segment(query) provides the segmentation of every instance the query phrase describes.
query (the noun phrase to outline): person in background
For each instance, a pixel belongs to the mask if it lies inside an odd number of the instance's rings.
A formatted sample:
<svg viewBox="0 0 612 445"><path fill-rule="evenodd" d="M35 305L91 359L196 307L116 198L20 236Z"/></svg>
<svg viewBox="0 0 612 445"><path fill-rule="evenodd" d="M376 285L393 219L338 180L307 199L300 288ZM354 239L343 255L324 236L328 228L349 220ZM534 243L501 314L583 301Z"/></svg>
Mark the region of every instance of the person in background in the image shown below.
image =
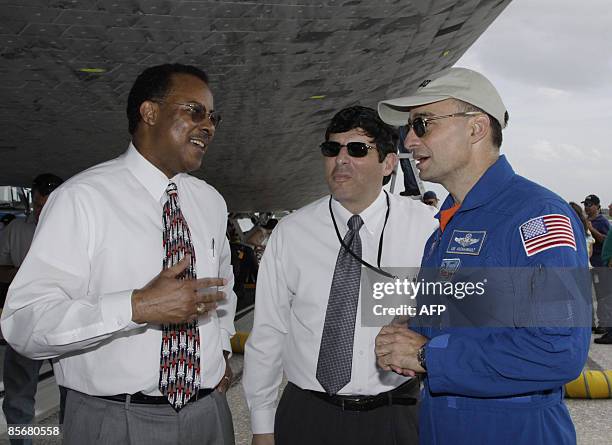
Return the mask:
<svg viewBox="0 0 612 445"><path fill-rule="evenodd" d="M589 229L588 220L586 216L584 211L580 205L574 202L569 202L569 204L575 212L578 217L582 223L584 228L588 254L589 258L592 256L593 250L593 245L595 241Z"/></svg>
<svg viewBox="0 0 612 445"><path fill-rule="evenodd" d="M609 231L604 242L602 249L602 261L604 267L612 268L612 231ZM609 211L608 215L612 216L612 201L608 207L608 211Z"/></svg>
<svg viewBox="0 0 612 445"><path fill-rule="evenodd" d="M49 173L39 175L33 180L31 188L33 208L32 213L25 219L17 219L7 226L0 239L0 279L3 283L10 284L25 259L30 247L43 208L49 196L63 181L60 177ZM11 345L7 344L5 349L3 377L5 395L2 406L8 425L24 425L29 424L33 421L35 412L35 399L42 360L33 360L18 353ZM60 424L62 419L65 396L65 389L60 386ZM16 439L10 438L11 444L32 444L31 439Z"/></svg>
<svg viewBox="0 0 612 445"><path fill-rule="evenodd" d="M584 211L582 207L578 204L574 202L569 202L569 204L579 218L584 228L587 250L589 260L592 255L593 251L593 247L595 240L592 235L588 227L588 220ZM598 328L595 319L595 305L593 305L592 310L592 329L594 333L599 334L606 332L602 328ZM592 295L592 299L595 300L595 291L593 286ZM594 267L589 263L589 268L591 269Z"/></svg>
<svg viewBox="0 0 612 445"><path fill-rule="evenodd" d="M600 200L598 196L591 194L586 197L584 201L582 201L587 218L587 225L595 241L593 248L593 253L590 260L592 267L600 267L604 265L601 258L601 254L603 243L610 228L610 224L601 211Z"/></svg>
<svg viewBox="0 0 612 445"><path fill-rule="evenodd" d="M0 219L0 236L5 227L16 218L15 215L11 214L12 213L8 213L3 215Z"/></svg>
<svg viewBox="0 0 612 445"><path fill-rule="evenodd" d="M438 199L434 191L427 191L423 194L422 198L422 202L426 204L434 207L437 208L439 200Z"/></svg>
<svg viewBox="0 0 612 445"><path fill-rule="evenodd" d="M589 230L595 240L593 247L593 252L590 259L592 277L597 303L597 312L598 325L594 332L603 334L602 337L593 340L597 343L604 344L612 344L612 296L610 296L612 284L612 273L604 262L602 258L603 243L610 230L610 224L601 211L600 199L597 195L591 194L582 202L587 216L587 222Z"/></svg>

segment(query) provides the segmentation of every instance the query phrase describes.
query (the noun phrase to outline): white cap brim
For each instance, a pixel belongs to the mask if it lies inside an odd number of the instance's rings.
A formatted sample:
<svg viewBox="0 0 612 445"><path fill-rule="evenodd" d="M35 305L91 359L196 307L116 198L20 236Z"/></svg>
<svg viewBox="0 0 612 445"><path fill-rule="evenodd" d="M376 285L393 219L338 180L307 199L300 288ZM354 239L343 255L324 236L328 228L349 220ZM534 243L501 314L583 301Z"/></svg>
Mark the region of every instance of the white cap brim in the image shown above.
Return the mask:
<svg viewBox="0 0 612 445"><path fill-rule="evenodd" d="M437 102L451 98L449 95L430 95L428 96L411 96L387 100L382 101L378 103L378 112L381 119L387 124L395 126L401 126L406 125L410 115L409 109L413 107Z"/></svg>

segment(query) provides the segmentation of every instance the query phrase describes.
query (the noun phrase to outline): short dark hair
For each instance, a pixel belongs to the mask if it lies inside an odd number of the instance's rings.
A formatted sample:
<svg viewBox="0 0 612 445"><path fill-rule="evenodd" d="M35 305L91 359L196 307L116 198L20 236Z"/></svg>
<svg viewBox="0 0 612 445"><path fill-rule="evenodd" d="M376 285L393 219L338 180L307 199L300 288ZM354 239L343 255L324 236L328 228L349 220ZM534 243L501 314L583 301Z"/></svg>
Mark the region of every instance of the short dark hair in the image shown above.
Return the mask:
<svg viewBox="0 0 612 445"><path fill-rule="evenodd" d="M366 135L371 138L378 148L379 158L379 162L383 161L387 154L397 152L398 131L395 128L383 122L374 109L357 105L345 108L336 113L332 119L326 130L325 136L325 140L329 140L329 135L333 133L342 133L357 128L363 129Z"/></svg>
<svg viewBox="0 0 612 445"><path fill-rule="evenodd" d="M457 99L455 99L459 105L460 109L457 111L466 112L480 112L486 114L488 117L490 122L492 134L492 141L493 145L497 148L501 147L503 141L502 130L502 126L500 122L495 118L491 115L487 113L482 109L471 104ZM509 115L507 111L505 111L504 118L503 128L505 128L509 120Z"/></svg>
<svg viewBox="0 0 612 445"><path fill-rule="evenodd" d="M63 179L56 175L49 173L45 173L39 175L33 180L31 189L32 193L36 191L43 196L47 196L63 183Z"/></svg>
<svg viewBox="0 0 612 445"><path fill-rule="evenodd" d="M208 77L205 72L193 66L176 63L173 64L166 64L150 67L146 69L138 76L129 93L126 111L127 113L130 135L134 133L141 119L140 110L141 104L145 101L153 99L162 99L168 94L173 74L188 74L200 78L207 86L209 83Z"/></svg>

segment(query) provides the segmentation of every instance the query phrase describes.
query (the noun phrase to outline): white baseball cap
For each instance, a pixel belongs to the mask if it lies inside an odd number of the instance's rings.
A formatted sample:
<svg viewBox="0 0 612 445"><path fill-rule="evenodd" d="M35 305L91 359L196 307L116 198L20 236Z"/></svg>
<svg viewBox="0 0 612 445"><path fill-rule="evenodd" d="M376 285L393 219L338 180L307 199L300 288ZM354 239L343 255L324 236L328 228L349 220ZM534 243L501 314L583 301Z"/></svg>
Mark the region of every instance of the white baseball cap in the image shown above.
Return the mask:
<svg viewBox="0 0 612 445"><path fill-rule="evenodd" d="M425 80L416 92L411 96L381 101L378 105L378 113L382 120L388 124L396 126L406 125L410 114L409 109L418 106L453 98L463 101L481 109L496 119L503 129L505 125L506 108L498 92L489 80L481 74L472 70L464 68L451 68L442 72L432 80Z"/></svg>

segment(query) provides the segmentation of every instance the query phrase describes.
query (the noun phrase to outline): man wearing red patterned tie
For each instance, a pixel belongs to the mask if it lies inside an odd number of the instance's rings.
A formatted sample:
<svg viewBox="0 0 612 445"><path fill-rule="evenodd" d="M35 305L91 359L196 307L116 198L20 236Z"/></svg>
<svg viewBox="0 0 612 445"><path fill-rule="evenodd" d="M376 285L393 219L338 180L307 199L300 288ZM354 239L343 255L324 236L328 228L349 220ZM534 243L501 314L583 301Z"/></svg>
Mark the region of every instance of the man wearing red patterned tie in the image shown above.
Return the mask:
<svg viewBox="0 0 612 445"><path fill-rule="evenodd" d="M29 254L9 291L2 318L2 330L8 342L19 352L36 359L54 358L57 382L69 389L64 426L64 443L197 444L234 444L231 416L224 393L231 381L231 370L227 364L236 303L228 244L225 235L227 210L223 198L207 183L185 173L198 169L220 122L206 74L195 67L176 64L147 68L138 78L129 93L127 111L132 142L124 154L69 179L49 200Z"/></svg>

